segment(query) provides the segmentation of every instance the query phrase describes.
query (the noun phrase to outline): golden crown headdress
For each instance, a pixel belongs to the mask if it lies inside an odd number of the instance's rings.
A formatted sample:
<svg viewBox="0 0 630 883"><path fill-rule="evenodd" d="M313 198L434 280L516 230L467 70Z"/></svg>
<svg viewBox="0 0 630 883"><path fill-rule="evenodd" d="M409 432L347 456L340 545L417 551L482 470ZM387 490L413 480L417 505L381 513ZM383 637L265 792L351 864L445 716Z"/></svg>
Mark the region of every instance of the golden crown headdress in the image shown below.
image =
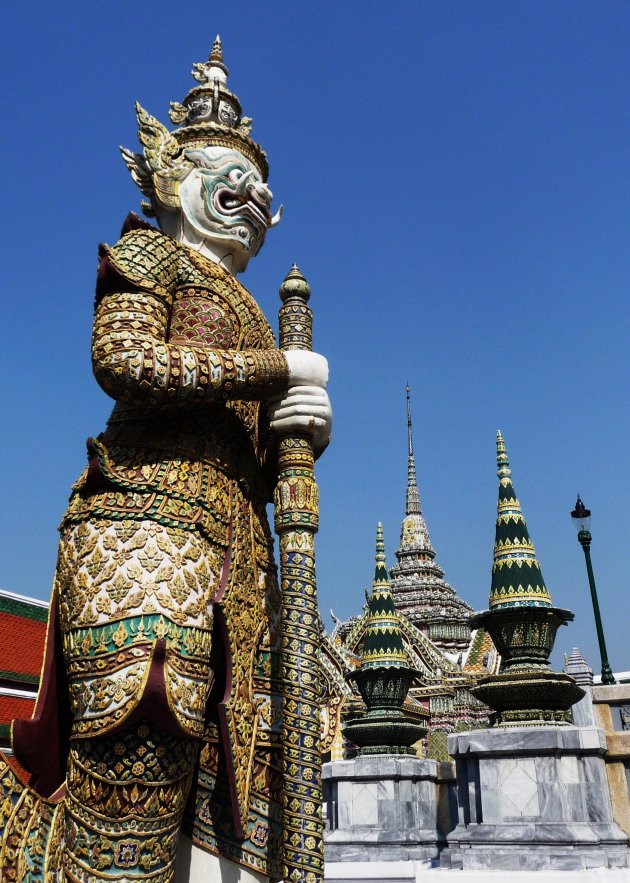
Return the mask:
<svg viewBox="0 0 630 883"><path fill-rule="evenodd" d="M216 145L239 151L258 168L265 182L268 176L268 164L265 151L249 137L252 119L243 116L239 98L227 88L228 70L223 61L221 40L217 35L207 62L193 64L192 75L200 84L192 88L182 102L171 102L169 113L171 121L180 127L171 132L136 102L136 113L139 127L138 136L144 150L140 153L121 147L121 153L134 181L150 202L141 204L144 214L154 216L156 202L167 209L175 210L179 209L179 184L193 168L193 163L186 158L184 151Z"/></svg>

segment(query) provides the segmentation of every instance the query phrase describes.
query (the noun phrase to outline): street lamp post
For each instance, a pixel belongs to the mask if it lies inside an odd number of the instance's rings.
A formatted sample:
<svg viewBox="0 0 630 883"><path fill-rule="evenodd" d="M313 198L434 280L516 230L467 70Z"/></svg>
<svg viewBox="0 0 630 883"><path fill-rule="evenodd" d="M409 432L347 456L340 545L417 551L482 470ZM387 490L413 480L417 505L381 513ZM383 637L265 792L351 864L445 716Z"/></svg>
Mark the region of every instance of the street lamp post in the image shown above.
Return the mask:
<svg viewBox="0 0 630 883"><path fill-rule="evenodd" d="M589 529L591 512L586 507L578 494L575 509L570 513L578 532L578 540L584 552L597 633L601 660L601 670L602 684L608 685L616 683L608 659L602 623L593 571L590 554L591 534Z"/></svg>

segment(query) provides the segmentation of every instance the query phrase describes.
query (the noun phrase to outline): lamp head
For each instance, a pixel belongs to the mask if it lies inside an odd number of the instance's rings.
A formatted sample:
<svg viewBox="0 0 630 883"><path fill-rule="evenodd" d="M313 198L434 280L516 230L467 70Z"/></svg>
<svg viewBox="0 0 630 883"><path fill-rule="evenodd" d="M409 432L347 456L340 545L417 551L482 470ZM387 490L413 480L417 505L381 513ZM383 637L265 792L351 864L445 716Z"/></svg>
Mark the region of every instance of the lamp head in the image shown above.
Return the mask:
<svg viewBox="0 0 630 883"><path fill-rule="evenodd" d="M591 511L585 507L585 505L578 494L574 510L572 510L571 515L574 524L578 533L578 537L582 533L590 533L590 523Z"/></svg>

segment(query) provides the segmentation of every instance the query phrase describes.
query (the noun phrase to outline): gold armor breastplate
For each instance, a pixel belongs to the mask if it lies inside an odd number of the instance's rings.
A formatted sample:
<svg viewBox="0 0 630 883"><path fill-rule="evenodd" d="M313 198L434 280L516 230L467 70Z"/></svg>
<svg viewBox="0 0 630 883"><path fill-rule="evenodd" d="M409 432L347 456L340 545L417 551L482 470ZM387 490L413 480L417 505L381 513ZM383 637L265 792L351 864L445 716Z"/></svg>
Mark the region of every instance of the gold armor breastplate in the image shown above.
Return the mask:
<svg viewBox="0 0 630 883"><path fill-rule="evenodd" d="M170 343L202 346L214 349L226 350L238 348L240 340L240 321L231 306L222 295L212 293L205 289L193 286L181 288L176 292L173 303L168 339Z"/></svg>

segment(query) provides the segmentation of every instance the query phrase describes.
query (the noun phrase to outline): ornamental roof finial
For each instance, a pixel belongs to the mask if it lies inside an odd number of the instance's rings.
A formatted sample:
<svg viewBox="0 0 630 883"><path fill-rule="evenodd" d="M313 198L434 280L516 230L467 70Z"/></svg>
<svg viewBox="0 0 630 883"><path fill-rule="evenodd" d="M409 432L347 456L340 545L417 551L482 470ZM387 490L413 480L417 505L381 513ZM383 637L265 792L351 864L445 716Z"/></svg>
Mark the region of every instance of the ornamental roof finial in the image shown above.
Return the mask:
<svg viewBox="0 0 630 883"><path fill-rule="evenodd" d="M384 586L388 588L388 579L386 567L386 559L383 532L382 524L380 521L377 526L375 563L375 572L373 588Z"/></svg>
<svg viewBox="0 0 630 883"><path fill-rule="evenodd" d="M497 430L496 438L497 452L497 458L498 476L500 479L512 477L504 439L502 435L501 430Z"/></svg>
<svg viewBox="0 0 630 883"><path fill-rule="evenodd" d="M420 515L421 511L417 481L415 462L413 451L412 426L410 399L410 387L407 383L406 388L407 412L408 448L407 491L406 492L406 515Z"/></svg>
<svg viewBox="0 0 630 883"><path fill-rule="evenodd" d="M511 475L505 442L501 432L497 431L496 441L499 488L490 598L489 605L491 609L521 606L551 606L551 602L521 508L512 484Z"/></svg>

